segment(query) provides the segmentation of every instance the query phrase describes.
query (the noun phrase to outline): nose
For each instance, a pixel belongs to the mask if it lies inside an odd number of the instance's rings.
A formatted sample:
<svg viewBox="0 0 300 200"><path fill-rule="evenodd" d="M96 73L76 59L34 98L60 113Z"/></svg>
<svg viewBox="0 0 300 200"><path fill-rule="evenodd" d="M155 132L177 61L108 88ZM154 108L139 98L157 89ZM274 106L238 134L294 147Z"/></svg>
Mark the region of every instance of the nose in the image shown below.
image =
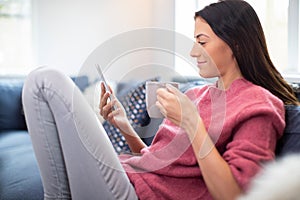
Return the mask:
<svg viewBox="0 0 300 200"><path fill-rule="evenodd" d="M201 55L201 48L200 44L199 44L195 42L194 43L194 44L191 50L190 55L192 57L200 57Z"/></svg>

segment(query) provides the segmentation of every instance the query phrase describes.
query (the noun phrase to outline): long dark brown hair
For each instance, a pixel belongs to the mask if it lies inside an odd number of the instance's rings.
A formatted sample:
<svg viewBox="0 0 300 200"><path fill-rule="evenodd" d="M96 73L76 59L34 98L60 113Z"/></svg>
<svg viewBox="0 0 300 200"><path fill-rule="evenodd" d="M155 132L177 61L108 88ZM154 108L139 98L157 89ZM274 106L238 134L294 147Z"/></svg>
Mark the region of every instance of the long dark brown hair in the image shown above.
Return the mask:
<svg viewBox="0 0 300 200"><path fill-rule="evenodd" d="M263 30L261 24L257 15L253 8L246 2L242 0L224 0L211 4L203 9L195 13L195 18L200 17L208 23L216 35L229 45L233 52L237 61L242 74L246 80L263 87L282 100L286 104L290 104L299 105L298 99L296 98L295 94L289 84L285 81L272 62L269 55Z"/></svg>

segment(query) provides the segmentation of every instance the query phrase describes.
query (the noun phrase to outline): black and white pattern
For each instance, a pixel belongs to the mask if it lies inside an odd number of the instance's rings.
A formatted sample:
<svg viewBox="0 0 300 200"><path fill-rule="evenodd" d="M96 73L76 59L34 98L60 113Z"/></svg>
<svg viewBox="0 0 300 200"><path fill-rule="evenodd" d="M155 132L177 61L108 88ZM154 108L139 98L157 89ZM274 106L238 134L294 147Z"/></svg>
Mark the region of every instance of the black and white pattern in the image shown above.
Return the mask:
<svg viewBox="0 0 300 200"><path fill-rule="evenodd" d="M135 128L139 126L145 126L149 124L151 119L150 118L147 112L146 105L145 96L145 86L147 81L156 81L159 79L155 78L154 79L148 80L141 83L140 83L131 89L124 95L118 97L119 100L123 106L126 112L128 118L131 125ZM120 132L120 130L116 128L107 121L103 122L103 126L107 133L115 149L118 154L123 153L130 152L130 149L124 137Z"/></svg>

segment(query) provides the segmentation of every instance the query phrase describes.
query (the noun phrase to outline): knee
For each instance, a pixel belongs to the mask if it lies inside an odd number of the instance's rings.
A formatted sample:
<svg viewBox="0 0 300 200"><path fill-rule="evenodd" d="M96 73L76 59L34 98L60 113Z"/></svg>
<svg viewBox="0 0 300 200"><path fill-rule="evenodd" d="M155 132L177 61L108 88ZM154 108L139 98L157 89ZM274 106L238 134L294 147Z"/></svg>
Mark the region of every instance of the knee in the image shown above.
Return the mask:
<svg viewBox="0 0 300 200"><path fill-rule="evenodd" d="M48 67L40 67L36 69L29 73L26 79L26 81L32 81L39 82L46 79L47 80L51 80L55 81L55 79L58 79L65 75L62 74L62 73L55 69Z"/></svg>
<svg viewBox="0 0 300 200"><path fill-rule="evenodd" d="M66 78L66 76L57 70L49 67L40 67L30 72L26 78L24 85L24 89L23 90L37 86L42 87L46 84L49 83L54 83L58 81L59 80Z"/></svg>
<svg viewBox="0 0 300 200"><path fill-rule="evenodd" d="M24 83L23 90L23 95L33 95L31 94L36 93L39 91L44 88L54 87L58 87L62 84L63 80L66 80L67 76L66 76L57 70L52 68L46 67L39 67L28 74Z"/></svg>

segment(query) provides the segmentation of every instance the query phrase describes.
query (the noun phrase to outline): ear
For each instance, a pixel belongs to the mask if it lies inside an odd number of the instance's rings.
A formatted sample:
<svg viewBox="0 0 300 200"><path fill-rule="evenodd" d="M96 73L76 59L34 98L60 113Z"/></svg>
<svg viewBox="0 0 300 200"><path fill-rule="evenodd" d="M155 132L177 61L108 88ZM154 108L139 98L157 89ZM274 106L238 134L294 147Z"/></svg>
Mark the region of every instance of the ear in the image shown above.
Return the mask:
<svg viewBox="0 0 300 200"><path fill-rule="evenodd" d="M235 57L239 56L240 52L240 49L238 44L236 43L238 42L234 42L234 49L232 49L233 55L233 57L237 58Z"/></svg>

